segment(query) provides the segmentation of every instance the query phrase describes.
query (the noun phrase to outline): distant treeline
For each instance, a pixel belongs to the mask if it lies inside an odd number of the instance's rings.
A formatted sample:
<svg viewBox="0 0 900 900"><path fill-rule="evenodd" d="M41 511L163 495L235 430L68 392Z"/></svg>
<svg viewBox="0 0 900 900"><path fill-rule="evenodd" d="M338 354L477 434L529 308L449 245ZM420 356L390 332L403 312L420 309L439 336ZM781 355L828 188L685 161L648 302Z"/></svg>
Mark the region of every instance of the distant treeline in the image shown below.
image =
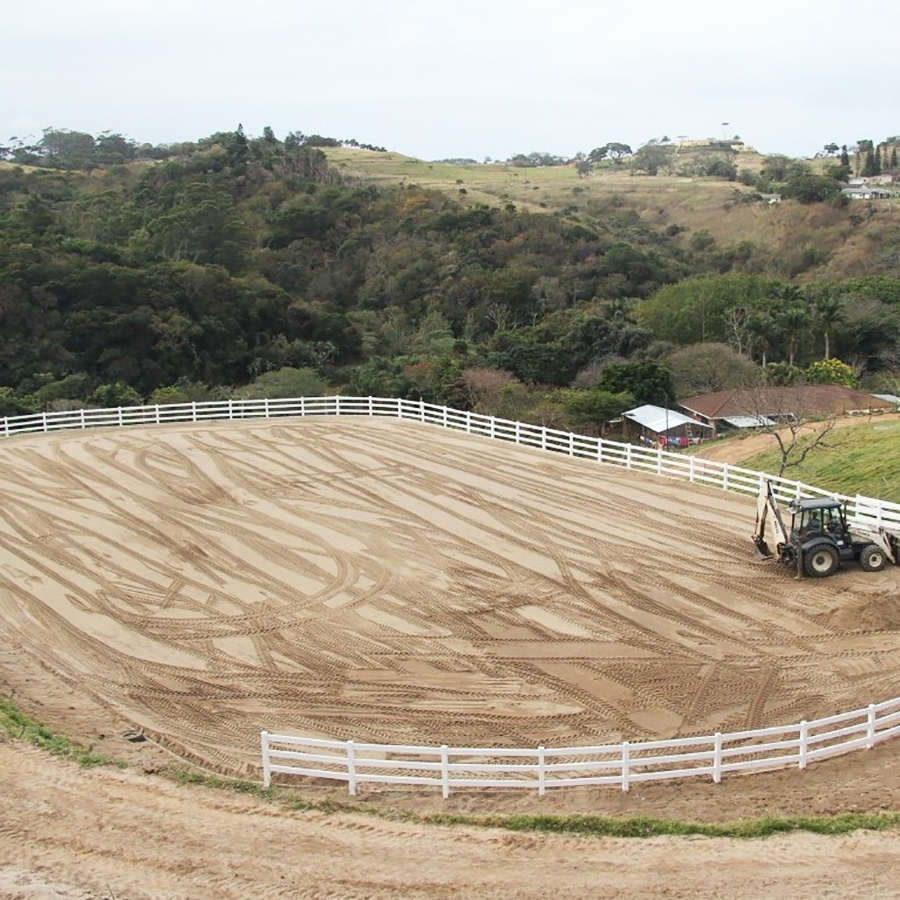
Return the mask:
<svg viewBox="0 0 900 900"><path fill-rule="evenodd" d="M496 209L411 185L383 189L346 178L328 163L317 136L246 136L241 128L169 148L159 159L109 134L92 140L92 157L79 166L71 132L45 132L40 167L0 167L0 415L73 405L195 399L236 394L343 392L421 398L583 427L598 426L632 402L668 402L706 373L706 385L721 386L771 370L771 377L796 378L823 355L842 355L862 373L888 374L900 367L897 281L890 278L857 279L799 289L775 279L741 271L742 259L678 245L675 230L650 228L636 213L612 205L597 210L588 224L567 214L529 213L508 203ZM680 363L678 354L701 345L707 356Z"/></svg>

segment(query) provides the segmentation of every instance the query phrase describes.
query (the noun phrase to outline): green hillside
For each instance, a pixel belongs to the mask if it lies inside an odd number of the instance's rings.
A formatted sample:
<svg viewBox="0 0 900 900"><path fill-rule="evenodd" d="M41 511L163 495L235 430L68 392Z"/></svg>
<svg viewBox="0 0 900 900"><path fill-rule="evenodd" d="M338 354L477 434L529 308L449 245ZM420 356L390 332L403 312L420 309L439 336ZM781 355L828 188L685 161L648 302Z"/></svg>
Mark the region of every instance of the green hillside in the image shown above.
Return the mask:
<svg viewBox="0 0 900 900"><path fill-rule="evenodd" d="M630 404L671 402L675 396L766 380L776 383L835 376L894 391L900 375L900 224L892 202L845 202L833 177L836 160L794 161L719 142L654 143L635 151L612 144L567 161L543 154L519 155L503 163L425 162L391 152L302 134L247 136L241 128L172 146L138 145L116 134L92 135L49 129L35 146L0 149L0 282L0 415L82 406L336 392L421 399L596 433ZM815 369L826 355L846 361L844 367ZM785 196L773 205L763 195L773 189ZM893 159L883 142L877 159Z"/></svg>
<svg viewBox="0 0 900 900"><path fill-rule="evenodd" d="M611 210L635 213L649 226L674 234L676 247L717 271L737 270L805 281L875 274L897 274L900 269L900 205L892 203L807 204L787 199L771 204L754 188L738 180L742 175L752 179L766 168L767 158L747 147L733 156L736 180L701 175L681 176L660 172L652 177L624 162L618 165L607 162L581 177L575 164L526 167L500 163L462 165L426 162L391 152L375 153L342 147L325 149L329 159L343 174L377 184L413 184L442 191L467 205L512 203L521 208L567 216L591 225ZM684 171L703 171L704 150L690 147L679 154ZM805 161L811 172L821 174L828 160ZM784 181L766 187L776 193L784 188Z"/></svg>
<svg viewBox="0 0 900 900"><path fill-rule="evenodd" d="M900 503L900 419L891 417L882 421L867 422L833 431L829 437L829 447L810 455L802 465L787 470L784 476L827 490L850 496L861 495ZM777 452L769 451L743 459L739 465L756 470L770 472L778 470L779 460Z"/></svg>

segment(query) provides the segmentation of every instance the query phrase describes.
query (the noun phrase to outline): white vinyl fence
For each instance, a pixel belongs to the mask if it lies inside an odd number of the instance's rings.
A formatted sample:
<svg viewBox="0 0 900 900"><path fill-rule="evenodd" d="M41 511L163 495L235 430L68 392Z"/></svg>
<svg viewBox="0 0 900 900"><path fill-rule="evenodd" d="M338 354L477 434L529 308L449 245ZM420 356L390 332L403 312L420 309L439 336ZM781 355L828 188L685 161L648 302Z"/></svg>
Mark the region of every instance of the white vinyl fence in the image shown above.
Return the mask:
<svg viewBox="0 0 900 900"><path fill-rule="evenodd" d="M273 774L297 775L346 781L352 795L363 782L441 787L444 798L452 788L511 787L538 789L584 785L618 785L626 792L632 783L706 775L719 782L723 773L797 766L803 770L810 762L867 747L900 733L900 697L857 710L799 724L706 736L592 747L482 748L388 745L296 737L261 732L263 779L268 787ZM802 483L688 455L576 434L415 401L396 399L332 396L312 398L223 401L44 413L0 419L0 436L100 427L306 416L376 416L409 420L567 456L756 496L765 478L771 481L779 501L800 497L834 497L846 503L852 521L900 530L900 504L827 492Z"/></svg>
<svg viewBox="0 0 900 900"><path fill-rule="evenodd" d="M328 396L311 398L235 400L38 413L0 419L0 436L100 427L285 417L331 416L371 416L409 420L582 459L756 496L763 478L771 481L779 501L802 497L835 497L847 503L848 515L893 528L900 528L900 505L873 499L841 495L788 479L680 453L581 435L422 402L391 398Z"/></svg>
<svg viewBox="0 0 900 900"><path fill-rule="evenodd" d="M264 786L270 786L273 774L315 777L347 782L350 795L356 795L359 784L370 783L440 787L445 799L453 788L513 788L536 789L542 796L548 788L614 784L627 792L634 783L707 775L717 784L724 773L797 767L804 770L809 763L858 749L869 748L900 733L900 697L846 713L797 724L687 738L587 747L487 748L369 744L261 733Z"/></svg>

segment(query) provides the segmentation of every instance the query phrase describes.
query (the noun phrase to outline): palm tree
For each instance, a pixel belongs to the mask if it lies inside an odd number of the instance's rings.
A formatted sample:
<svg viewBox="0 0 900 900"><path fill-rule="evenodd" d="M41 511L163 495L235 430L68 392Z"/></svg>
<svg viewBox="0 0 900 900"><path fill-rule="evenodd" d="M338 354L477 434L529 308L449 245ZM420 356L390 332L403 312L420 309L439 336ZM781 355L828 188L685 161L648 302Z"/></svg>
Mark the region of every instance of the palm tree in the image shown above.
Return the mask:
<svg viewBox="0 0 900 900"><path fill-rule="evenodd" d="M802 333L810 321L811 315L807 307L801 303L792 303L779 311L778 320L786 335L788 343L788 364L794 367L796 354Z"/></svg>
<svg viewBox="0 0 900 900"><path fill-rule="evenodd" d="M781 328L787 340L789 365L793 366L803 329L810 323L811 315L804 299L802 289L796 285L778 284L774 291L774 298L777 302L775 316L777 325Z"/></svg>
<svg viewBox="0 0 900 900"><path fill-rule="evenodd" d="M824 338L824 359L831 359L831 350L830 339L834 326L845 320L843 300L840 296L825 294L814 303L814 314L817 321L822 330Z"/></svg>

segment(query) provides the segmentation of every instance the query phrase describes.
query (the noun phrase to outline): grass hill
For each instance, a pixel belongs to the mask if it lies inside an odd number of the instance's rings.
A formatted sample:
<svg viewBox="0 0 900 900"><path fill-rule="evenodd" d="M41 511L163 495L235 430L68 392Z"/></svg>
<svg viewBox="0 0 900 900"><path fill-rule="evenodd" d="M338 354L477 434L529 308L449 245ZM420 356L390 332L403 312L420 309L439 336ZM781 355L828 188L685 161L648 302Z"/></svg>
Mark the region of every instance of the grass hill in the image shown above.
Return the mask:
<svg viewBox="0 0 900 900"><path fill-rule="evenodd" d="M850 419L840 420L829 438L828 447L812 453L802 465L788 469L784 476L824 489L851 496L859 494L900 504L900 469L896 463L900 458L900 415L889 415L871 420ZM779 455L775 449L759 450L769 443L774 449L774 437L767 435L734 436L707 446L706 453L702 448L699 454L758 471L778 472Z"/></svg>
<svg viewBox="0 0 900 900"><path fill-rule="evenodd" d="M900 203L892 201L852 201L844 206L786 200L770 204L749 187L722 178L635 174L627 164L605 163L583 178L574 165L519 167L501 163L469 164L427 162L393 152L373 152L340 147L325 150L329 160L344 176L375 184L413 185L442 191L467 205L506 205L563 216L590 226L615 211L637 215L645 224L672 234L685 253L708 255L711 268L721 270L736 263L744 271L800 281L826 280L867 275L900 275ZM735 156L738 173L759 173L766 158L748 148ZM685 149L681 159L702 157L702 149ZM821 171L825 160L810 161L814 171Z"/></svg>

